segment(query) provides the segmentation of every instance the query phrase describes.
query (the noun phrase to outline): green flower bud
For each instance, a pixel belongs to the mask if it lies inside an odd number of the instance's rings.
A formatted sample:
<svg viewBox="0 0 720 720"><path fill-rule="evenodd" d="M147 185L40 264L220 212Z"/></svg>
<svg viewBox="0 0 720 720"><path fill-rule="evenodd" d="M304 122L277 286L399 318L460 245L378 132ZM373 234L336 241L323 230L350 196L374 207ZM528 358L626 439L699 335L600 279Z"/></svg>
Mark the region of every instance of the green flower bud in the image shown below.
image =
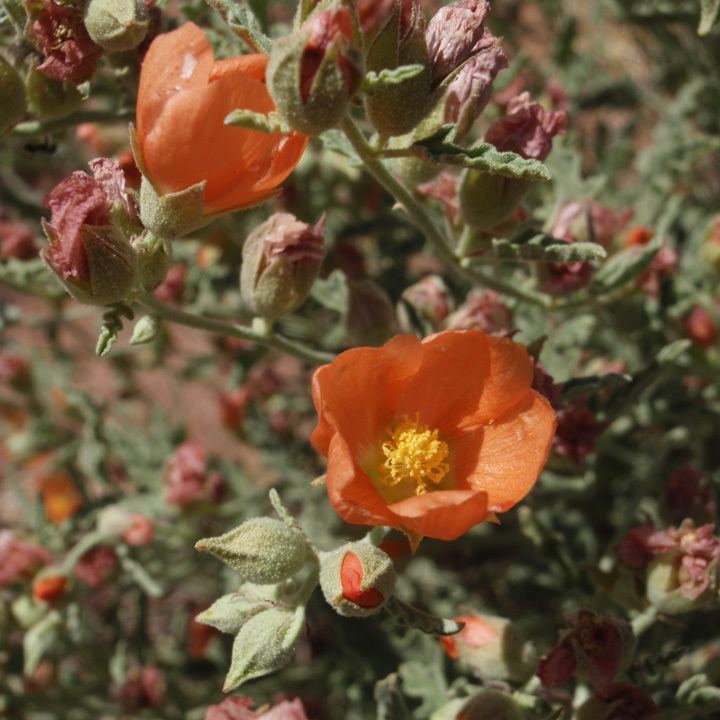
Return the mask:
<svg viewBox="0 0 720 720"><path fill-rule="evenodd" d="M197 542L195 546L197 550L209 552L217 556L250 582L261 584L273 584L288 578L301 569L312 551L304 535L300 530L292 528L279 520L268 518L252 518L222 536L203 539Z"/></svg>
<svg viewBox="0 0 720 720"><path fill-rule="evenodd" d="M11 611L14 618L21 627L26 630L35 625L48 613L48 605L38 601L28 595L22 595L11 603Z"/></svg>
<svg viewBox="0 0 720 720"><path fill-rule="evenodd" d="M223 691L228 692L244 682L280 669L292 659L297 641L304 628L304 605L296 608L270 608L252 617L242 626L233 644L231 666L226 677Z"/></svg>
<svg viewBox="0 0 720 720"><path fill-rule="evenodd" d="M520 708L509 694L497 690L488 688L482 690L470 699L457 715L455 720L522 720L523 714Z"/></svg>
<svg viewBox="0 0 720 720"><path fill-rule="evenodd" d="M25 88L28 107L32 114L42 119L52 119L65 116L76 110L83 103L83 98L77 87L68 81L60 82L49 78L36 70L34 63L26 79Z"/></svg>
<svg viewBox="0 0 720 720"><path fill-rule="evenodd" d="M202 227L212 221L213 216L204 214L205 207L204 198L206 182L204 181L177 192L168 193L163 195L159 194L147 178L143 175L140 191L140 220L147 229L159 236L166 238L175 238L189 233Z"/></svg>
<svg viewBox="0 0 720 720"><path fill-rule="evenodd" d="M490 174L468 169L463 172L459 189L459 202L462 219L468 224L479 230L490 230L508 218L516 208L531 186L530 181Z"/></svg>
<svg viewBox="0 0 720 720"><path fill-rule="evenodd" d="M345 115L349 101L358 86L361 74L359 53L351 46L353 34L352 20L349 10L342 5L334 9L328 9L314 15L292 34L275 42L271 53L266 74L268 88L280 115L291 127L307 135L315 135L338 124Z"/></svg>
<svg viewBox="0 0 720 720"><path fill-rule="evenodd" d="M43 228L51 246L41 253L44 260L55 273L70 294L81 303L96 305L106 305L123 302L136 283L136 260L134 250L124 235L113 226L97 226L83 225L73 242L81 245L86 264L75 266L72 262L76 256L71 255L70 247L48 222L42 221Z"/></svg>
<svg viewBox="0 0 720 720"><path fill-rule="evenodd" d="M244 583L237 591L221 597L217 600L207 609L195 617L195 621L212 627L224 633L237 634L249 619L272 606L273 602L277 602L278 586L274 585L258 585L251 583Z"/></svg>
<svg viewBox="0 0 720 720"><path fill-rule="evenodd" d="M377 73L408 65L422 65L423 71L399 83L378 86L366 95L366 110L371 123L382 135L393 136L409 133L430 111L433 105L432 71L425 38L425 20L418 6L414 4L408 21L402 10L402 3L398 2L387 23L370 45L366 59L366 70Z"/></svg>
<svg viewBox="0 0 720 720"><path fill-rule="evenodd" d="M392 595L396 580L395 568L389 556L379 548L369 543L357 542L347 544L321 557L320 585L326 600L338 614L351 617L363 617L378 613Z"/></svg>
<svg viewBox="0 0 720 720"><path fill-rule="evenodd" d="M148 231L136 238L133 244L137 254L139 278L141 285L147 290L153 290L163 281L172 262L172 246L169 240L152 232Z"/></svg>
<svg viewBox="0 0 720 720"><path fill-rule="evenodd" d="M4 132L15 125L23 118L26 108L25 86L19 74L11 64L0 55L0 96L2 100L0 107L0 134Z"/></svg>
<svg viewBox="0 0 720 720"><path fill-rule="evenodd" d="M85 8L84 19L85 26L92 40L108 52L119 52L133 49L139 45L146 36L149 24L148 14L143 0L90 0Z"/></svg>
<svg viewBox="0 0 720 720"><path fill-rule="evenodd" d="M323 236L324 218L312 226L297 220L293 215L286 213L276 213L252 232L247 238L243 247L243 260L240 279L241 294L245 303L257 316L272 320L297 308L307 297L317 276L325 254Z"/></svg>

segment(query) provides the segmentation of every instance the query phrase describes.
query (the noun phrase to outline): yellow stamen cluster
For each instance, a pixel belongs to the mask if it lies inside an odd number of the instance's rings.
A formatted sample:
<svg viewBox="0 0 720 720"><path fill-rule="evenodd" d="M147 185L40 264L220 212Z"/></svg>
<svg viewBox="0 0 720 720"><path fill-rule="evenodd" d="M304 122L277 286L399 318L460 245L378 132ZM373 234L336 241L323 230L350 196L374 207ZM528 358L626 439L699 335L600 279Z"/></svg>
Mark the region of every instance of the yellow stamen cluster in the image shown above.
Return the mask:
<svg viewBox="0 0 720 720"><path fill-rule="evenodd" d="M419 424L418 420L406 419L389 432L389 440L382 444L382 451L385 458L382 469L382 481L391 487L408 480L416 484L416 494L421 495L427 491L429 483L440 484L450 470L447 460L449 452L448 445L438 438L438 430L431 430L425 425Z"/></svg>

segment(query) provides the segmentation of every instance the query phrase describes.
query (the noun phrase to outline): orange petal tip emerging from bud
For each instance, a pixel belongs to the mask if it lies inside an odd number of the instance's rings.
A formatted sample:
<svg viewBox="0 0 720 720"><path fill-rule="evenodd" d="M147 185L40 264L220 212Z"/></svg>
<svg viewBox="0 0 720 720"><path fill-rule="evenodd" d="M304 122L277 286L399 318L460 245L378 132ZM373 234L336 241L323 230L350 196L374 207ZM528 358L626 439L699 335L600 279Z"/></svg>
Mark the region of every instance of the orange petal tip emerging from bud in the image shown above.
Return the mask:
<svg viewBox="0 0 720 720"><path fill-rule="evenodd" d="M216 61L210 44L204 33L194 23L186 23L177 30L161 35L152 43L142 66L137 106L137 147L140 153L139 164L158 195L176 193L204 182L204 215L211 215L251 206L270 198L299 162L307 143L307 138L298 134L267 133L224 125L225 117L236 108L266 114L276 109L264 83L267 56L261 54L241 56Z"/></svg>

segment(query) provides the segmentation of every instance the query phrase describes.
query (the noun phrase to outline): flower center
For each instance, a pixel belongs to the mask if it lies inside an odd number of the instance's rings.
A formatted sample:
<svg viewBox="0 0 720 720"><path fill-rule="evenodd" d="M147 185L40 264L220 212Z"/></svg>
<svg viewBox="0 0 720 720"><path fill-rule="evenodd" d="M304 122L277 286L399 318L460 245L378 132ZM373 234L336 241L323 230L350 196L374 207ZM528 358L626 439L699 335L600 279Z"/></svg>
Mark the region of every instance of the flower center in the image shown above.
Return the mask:
<svg viewBox="0 0 720 720"><path fill-rule="evenodd" d="M427 492L429 483L440 484L450 470L447 460L449 452L448 445L438 437L438 430L432 430L425 425L420 424L417 419L413 420L406 419L389 432L389 439L381 445L385 460L381 469L383 484L394 486L405 481L410 481L415 484L417 496Z"/></svg>

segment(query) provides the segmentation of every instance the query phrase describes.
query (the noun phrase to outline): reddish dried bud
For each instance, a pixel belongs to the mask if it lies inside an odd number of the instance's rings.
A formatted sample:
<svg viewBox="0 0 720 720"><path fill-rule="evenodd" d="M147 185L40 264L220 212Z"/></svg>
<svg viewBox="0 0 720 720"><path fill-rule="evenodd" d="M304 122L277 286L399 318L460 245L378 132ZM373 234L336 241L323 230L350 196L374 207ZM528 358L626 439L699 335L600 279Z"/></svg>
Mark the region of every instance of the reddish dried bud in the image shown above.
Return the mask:
<svg viewBox="0 0 720 720"><path fill-rule="evenodd" d="M38 578L33 582L32 591L33 597L37 600L47 603L52 603L64 594L68 584L68 578L62 575L53 575Z"/></svg>
<svg viewBox="0 0 720 720"><path fill-rule="evenodd" d="M600 616L589 610L580 610L568 620L569 630L564 633L562 639L540 663L538 674L544 687L558 687L566 682L575 674L586 680L597 694L606 692L617 676L629 666L634 655L635 639L628 624L615 618Z"/></svg>
<svg viewBox="0 0 720 720"><path fill-rule="evenodd" d="M458 195L459 177L448 172L442 172L435 179L417 186L417 192L427 196L440 202L445 213L451 223L457 224L459 217L459 202Z"/></svg>
<svg viewBox="0 0 720 720"><path fill-rule="evenodd" d="M663 245L653 259L649 267L637 280L638 287L651 296L657 296L659 292L662 281L676 270L678 265L678 256L675 250ZM624 248L637 247L648 244L654 237L654 231L643 226L636 226L630 230L624 241Z"/></svg>
<svg viewBox="0 0 720 720"><path fill-rule="evenodd" d="M257 720L259 714L251 709L256 704L251 698L236 696L225 698L220 704L209 706L206 711L205 720Z"/></svg>
<svg viewBox="0 0 720 720"><path fill-rule="evenodd" d="M671 475L668 481L663 498L663 503L666 514L672 523L679 523L688 518L701 522L709 521L716 517L717 511L715 496L711 485L705 476L690 466L686 465L676 469Z"/></svg>
<svg viewBox="0 0 720 720"><path fill-rule="evenodd" d="M252 232L248 237L243 248L243 262L241 270L241 294L248 307L259 316L274 319L295 309L306 299L315 280L325 255L323 234L324 216L313 226L298 220L290 213L276 213Z"/></svg>
<svg viewBox="0 0 720 720"><path fill-rule="evenodd" d="M337 64L349 97L352 93L357 82L357 70L354 64L350 62L343 51L344 47L352 41L352 22L350 11L343 6L336 9L322 12L308 20L304 27L307 34L307 39L300 63L300 91L303 102L307 102L317 73L323 61L330 50L337 48Z"/></svg>
<svg viewBox="0 0 720 720"><path fill-rule="evenodd" d="M514 98L508 103L506 117L495 122L488 130L484 139L502 151L512 151L527 159L544 160L552 150L552 138L566 130L567 120L565 112L548 111L530 99L530 95L526 92Z"/></svg>
<svg viewBox="0 0 720 720"><path fill-rule="evenodd" d="M0 216L0 262L11 259L24 260L28 260L36 257L38 253L38 249L35 242L35 234L30 226L22 222L3 219Z"/></svg>
<svg viewBox="0 0 720 720"><path fill-rule="evenodd" d="M208 472L206 452L202 445L192 440L179 445L174 454L168 461L165 468L166 502L182 506L206 500L216 500L222 492L223 480L217 473Z"/></svg>
<svg viewBox="0 0 720 720"><path fill-rule="evenodd" d="M490 290L486 291L471 290L463 304L453 313L449 316L445 324L447 330L480 330L491 335L502 337L511 334L513 318L511 310L507 308L498 294Z"/></svg>
<svg viewBox="0 0 720 720"><path fill-rule="evenodd" d="M445 95L444 114L445 122L456 124L458 129L455 137L461 138L469 131L475 121L486 107L492 94L493 82L498 73L508 66L508 61L498 39L485 29L477 54L465 63L449 84Z"/></svg>
<svg viewBox="0 0 720 720"><path fill-rule="evenodd" d="M397 324L394 307L388 293L376 283L368 279L356 281L347 281L350 295L346 324L348 335L355 344L376 346L384 343L397 331Z"/></svg>
<svg viewBox="0 0 720 720"><path fill-rule="evenodd" d="M577 669L577 662L574 649L571 642L567 640L563 640L557 645L543 658L540 661L537 674L540 679L543 686L547 688L556 688L565 684L574 676Z"/></svg>
<svg viewBox="0 0 720 720"><path fill-rule="evenodd" d="M703 307L699 305L695 305L687 316L683 319L683 327L685 335L695 344L701 347L711 347L717 344L718 336L717 325L712 315Z"/></svg>
<svg viewBox="0 0 720 720"><path fill-rule="evenodd" d="M541 363L537 360L533 358L533 377L532 388L544 396L556 410L560 408L562 400L562 384L557 384Z"/></svg>
<svg viewBox="0 0 720 720"><path fill-rule="evenodd" d="M454 305L451 294L442 278L437 275L428 275L405 290L401 296L401 301L398 305L398 314L405 329L409 332L419 323L433 331L439 330L443 322L447 317Z"/></svg>
<svg viewBox="0 0 720 720"><path fill-rule="evenodd" d="M29 579L40 566L52 562L52 556L48 551L34 543L19 539L9 530L0 530L0 588L15 581Z"/></svg>
<svg viewBox="0 0 720 720"><path fill-rule="evenodd" d="M153 665L147 665L141 668L134 668L127 673L123 684L117 692L119 701L127 708L131 710L139 710L160 705L165 698L166 684L164 675L160 669Z"/></svg>
<svg viewBox="0 0 720 720"><path fill-rule="evenodd" d="M242 428L244 421L246 409L251 398L251 393L248 386L241 386L231 391L219 394L222 422L227 429L235 431Z"/></svg>
<svg viewBox="0 0 720 720"><path fill-rule="evenodd" d="M75 566L74 571L75 577L80 581L94 589L100 587L110 576L116 569L118 565L118 559L116 554L112 548L105 546L98 546L90 550L83 555Z"/></svg>
<svg viewBox="0 0 720 720"><path fill-rule="evenodd" d="M426 37L428 52L432 67L433 83L438 84L473 55L483 48L484 20L491 6L484 0L464 0L440 8L428 23Z"/></svg>
<svg viewBox="0 0 720 720"><path fill-rule="evenodd" d="M60 183L46 198L46 205L52 212L51 222L43 224L51 246L40 253L72 295L82 302L94 304L108 304L121 301L134 284L136 275L135 254L125 233L134 218L134 205L125 185L124 177L116 161L102 158L89 162L94 177L78 170Z"/></svg>
<svg viewBox="0 0 720 720"><path fill-rule="evenodd" d="M618 683L613 685L601 696L594 697L585 702L578 710L577 720L661 720L661 711L650 696L641 688L625 683Z"/></svg>
<svg viewBox="0 0 720 720"><path fill-rule="evenodd" d="M580 400L569 407L560 410L557 414L557 429L553 444L554 451L558 456L571 459L579 467L584 466L587 456L594 450L598 437L607 425L597 420L584 401Z"/></svg>
<svg viewBox="0 0 720 720"><path fill-rule="evenodd" d="M102 54L102 48L92 41L84 25L82 9L75 4L61 3L56 0L24 0L31 24L30 28L35 41L46 58L37 69L51 79L79 84L89 79L95 71L99 59Z"/></svg>
<svg viewBox="0 0 720 720"><path fill-rule="evenodd" d="M624 229L633 216L633 210L629 208L616 212L591 199L590 201L573 201L564 205L558 212L550 233L556 238L572 242L596 242L607 248L611 245L616 235Z"/></svg>
<svg viewBox="0 0 720 720"><path fill-rule="evenodd" d="M182 300L185 290L185 282L188 272L186 265L177 264L170 267L161 283L155 288L154 293L155 297L162 302L171 303L178 303Z"/></svg>
<svg viewBox="0 0 720 720"><path fill-rule="evenodd" d="M656 532L653 527L645 526L630 529L623 538L617 549L617 554L621 561L631 568L637 570L644 570L653 558L653 554L648 548L648 539Z"/></svg>
<svg viewBox="0 0 720 720"><path fill-rule="evenodd" d="M148 545L153 541L155 533L155 526L152 520L143 515L136 513L130 513L131 525L120 535L126 544L137 547Z"/></svg>
<svg viewBox="0 0 720 720"><path fill-rule="evenodd" d="M2 354L0 357L0 382L14 387L19 390L27 388L31 379L31 369L28 361L24 356L9 354Z"/></svg>

